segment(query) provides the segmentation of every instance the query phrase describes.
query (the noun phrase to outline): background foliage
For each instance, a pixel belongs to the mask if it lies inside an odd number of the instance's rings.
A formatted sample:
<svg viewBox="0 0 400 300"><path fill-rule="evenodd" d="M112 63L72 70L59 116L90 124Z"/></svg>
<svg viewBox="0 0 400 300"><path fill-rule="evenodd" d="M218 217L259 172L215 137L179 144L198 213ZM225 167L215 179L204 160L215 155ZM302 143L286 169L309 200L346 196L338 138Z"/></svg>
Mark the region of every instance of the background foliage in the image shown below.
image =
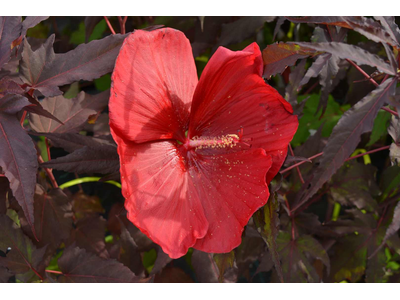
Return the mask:
<svg viewBox="0 0 400 300"><path fill-rule="evenodd" d="M400 282L400 276L400 189L400 125L397 111L400 107L400 91L397 87L399 66L400 32L395 17L68 17L0 17L0 282ZM126 34L136 29L154 30L162 25L182 30L191 41L199 76L210 57L220 45L238 51L255 41L263 49L264 76L293 106L300 123L284 166L270 186L271 194L268 204L255 214L246 228L241 245L228 254L208 254L192 249L182 258L173 260L126 219L119 181L119 163L115 144L110 136L107 108L111 74L118 51Z"/></svg>

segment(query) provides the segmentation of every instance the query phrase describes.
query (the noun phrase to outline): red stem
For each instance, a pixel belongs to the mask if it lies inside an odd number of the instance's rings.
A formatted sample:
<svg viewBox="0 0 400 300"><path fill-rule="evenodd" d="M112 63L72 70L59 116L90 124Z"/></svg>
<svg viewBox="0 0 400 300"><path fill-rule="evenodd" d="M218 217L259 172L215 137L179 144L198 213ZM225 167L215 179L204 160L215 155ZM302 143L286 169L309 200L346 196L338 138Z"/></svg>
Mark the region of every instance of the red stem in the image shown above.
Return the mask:
<svg viewBox="0 0 400 300"><path fill-rule="evenodd" d="M289 171L294 168L299 166L306 162L309 162L307 161L302 161L300 162L295 164L279 172L282 174ZM319 153L315 155L308 158L310 160L311 160L320 156L324 153L322 152L320 153Z"/></svg>
<svg viewBox="0 0 400 300"><path fill-rule="evenodd" d="M303 178L302 175L298 166L296 166L297 171L299 178L303 185L305 182ZM289 145L289 149L292 156L294 157L294 152L290 144Z"/></svg>
<svg viewBox="0 0 400 300"><path fill-rule="evenodd" d="M104 18L109 28L112 33L112 34L116 34L116 33L113 28L111 24L106 16L104 16Z"/></svg>
<svg viewBox="0 0 400 300"><path fill-rule="evenodd" d="M347 161L361 157L365 155L377 152L383 150L389 149L391 147L389 146L386 146L372 150L368 151L369 152L362 153L358 155L351 157L345 160L346 161Z"/></svg>
<svg viewBox="0 0 400 300"><path fill-rule="evenodd" d="M63 274L63 273L59 271L49 270L45 270L45 272L50 273L59 274Z"/></svg>
<svg viewBox="0 0 400 300"><path fill-rule="evenodd" d="M43 168L46 173L48 176L54 188L58 188L58 185L53 174L51 169L45 168ZM44 161L41 155L38 155L38 159L39 163L44 163Z"/></svg>
<svg viewBox="0 0 400 300"><path fill-rule="evenodd" d="M372 150L368 151L352 157L347 158L345 161L347 161L355 159L363 156L369 154L384 150L388 149L391 147L389 146L385 146ZM302 161L300 162L295 164L279 172L282 174L289 171L294 168L299 166L309 161ZM324 153L322 152L308 158L308 160L311 160L322 155Z"/></svg>
<svg viewBox="0 0 400 300"><path fill-rule="evenodd" d="M353 66L368 79L371 83L375 85L375 87L378 87L379 85L374 79L363 70L355 63L352 61L348 59L345 60L347 61Z"/></svg>
<svg viewBox="0 0 400 300"><path fill-rule="evenodd" d="M48 140L45 136L45 142L47 151L48 159L49 160L51 160L50 149L49 142L48 144Z"/></svg>
<svg viewBox="0 0 400 300"><path fill-rule="evenodd" d="M386 107L382 107L381 109L386 111L398 117L399 115L397 112Z"/></svg>
<svg viewBox="0 0 400 300"><path fill-rule="evenodd" d="M309 94L313 89L314 91L315 86L316 88L318 84L318 81L314 83L304 94L305 95Z"/></svg>
<svg viewBox="0 0 400 300"><path fill-rule="evenodd" d="M21 126L23 127L23 124L27 114L27 111L24 111L20 121Z"/></svg>
<svg viewBox="0 0 400 300"><path fill-rule="evenodd" d="M125 28L125 24L127 20L127 16L123 17L125 18L123 20L122 17L118 16L118 18L120 26L121 34L125 34L126 32Z"/></svg>

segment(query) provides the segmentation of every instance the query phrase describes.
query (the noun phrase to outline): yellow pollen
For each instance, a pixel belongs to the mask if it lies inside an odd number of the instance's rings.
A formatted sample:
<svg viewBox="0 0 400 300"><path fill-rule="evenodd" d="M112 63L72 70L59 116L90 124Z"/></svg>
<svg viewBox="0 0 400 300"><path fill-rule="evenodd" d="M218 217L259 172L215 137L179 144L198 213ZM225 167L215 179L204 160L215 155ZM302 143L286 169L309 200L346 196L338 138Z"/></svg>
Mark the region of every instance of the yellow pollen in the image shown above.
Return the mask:
<svg viewBox="0 0 400 300"><path fill-rule="evenodd" d="M233 148L240 140L239 136L235 134L229 134L225 135L216 137L207 137L209 136L201 137L194 137L189 141L189 145L191 148L200 149L212 148L213 149L218 148L216 149L229 148Z"/></svg>

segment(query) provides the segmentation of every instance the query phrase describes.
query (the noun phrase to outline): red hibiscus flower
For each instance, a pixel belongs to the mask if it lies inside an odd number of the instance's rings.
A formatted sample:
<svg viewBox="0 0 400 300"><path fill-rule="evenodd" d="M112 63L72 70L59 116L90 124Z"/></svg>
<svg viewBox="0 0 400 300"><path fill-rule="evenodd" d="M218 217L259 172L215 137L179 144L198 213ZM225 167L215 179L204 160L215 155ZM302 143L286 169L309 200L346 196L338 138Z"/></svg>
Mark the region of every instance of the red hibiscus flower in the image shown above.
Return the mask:
<svg viewBox="0 0 400 300"><path fill-rule="evenodd" d="M127 37L119 53L112 78L112 86L109 106L111 132L118 145L122 188L129 220L161 247L172 258L182 257L190 247L206 252L221 253L230 251L241 243L241 234L253 213L267 202L269 194L267 185L279 170L286 156L288 144L297 130L298 122L290 105L271 87L261 78L263 63L259 47L254 43L242 50L234 52L222 47L215 52L198 80L190 43L182 32L167 28L149 32L138 30Z"/></svg>

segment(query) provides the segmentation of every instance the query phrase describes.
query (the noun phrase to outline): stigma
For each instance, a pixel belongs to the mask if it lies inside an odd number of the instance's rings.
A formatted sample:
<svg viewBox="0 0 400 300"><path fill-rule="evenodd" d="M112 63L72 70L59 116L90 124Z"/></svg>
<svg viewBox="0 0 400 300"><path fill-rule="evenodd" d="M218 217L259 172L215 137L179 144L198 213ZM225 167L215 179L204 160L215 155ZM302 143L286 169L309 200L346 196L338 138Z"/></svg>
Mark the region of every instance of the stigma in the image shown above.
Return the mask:
<svg viewBox="0 0 400 300"><path fill-rule="evenodd" d="M186 149L193 149L197 150L202 149L215 149L232 148L236 146L240 141L240 137L236 134L229 134L221 136L215 137L204 136L198 137L196 136L191 139L188 139L184 145Z"/></svg>

